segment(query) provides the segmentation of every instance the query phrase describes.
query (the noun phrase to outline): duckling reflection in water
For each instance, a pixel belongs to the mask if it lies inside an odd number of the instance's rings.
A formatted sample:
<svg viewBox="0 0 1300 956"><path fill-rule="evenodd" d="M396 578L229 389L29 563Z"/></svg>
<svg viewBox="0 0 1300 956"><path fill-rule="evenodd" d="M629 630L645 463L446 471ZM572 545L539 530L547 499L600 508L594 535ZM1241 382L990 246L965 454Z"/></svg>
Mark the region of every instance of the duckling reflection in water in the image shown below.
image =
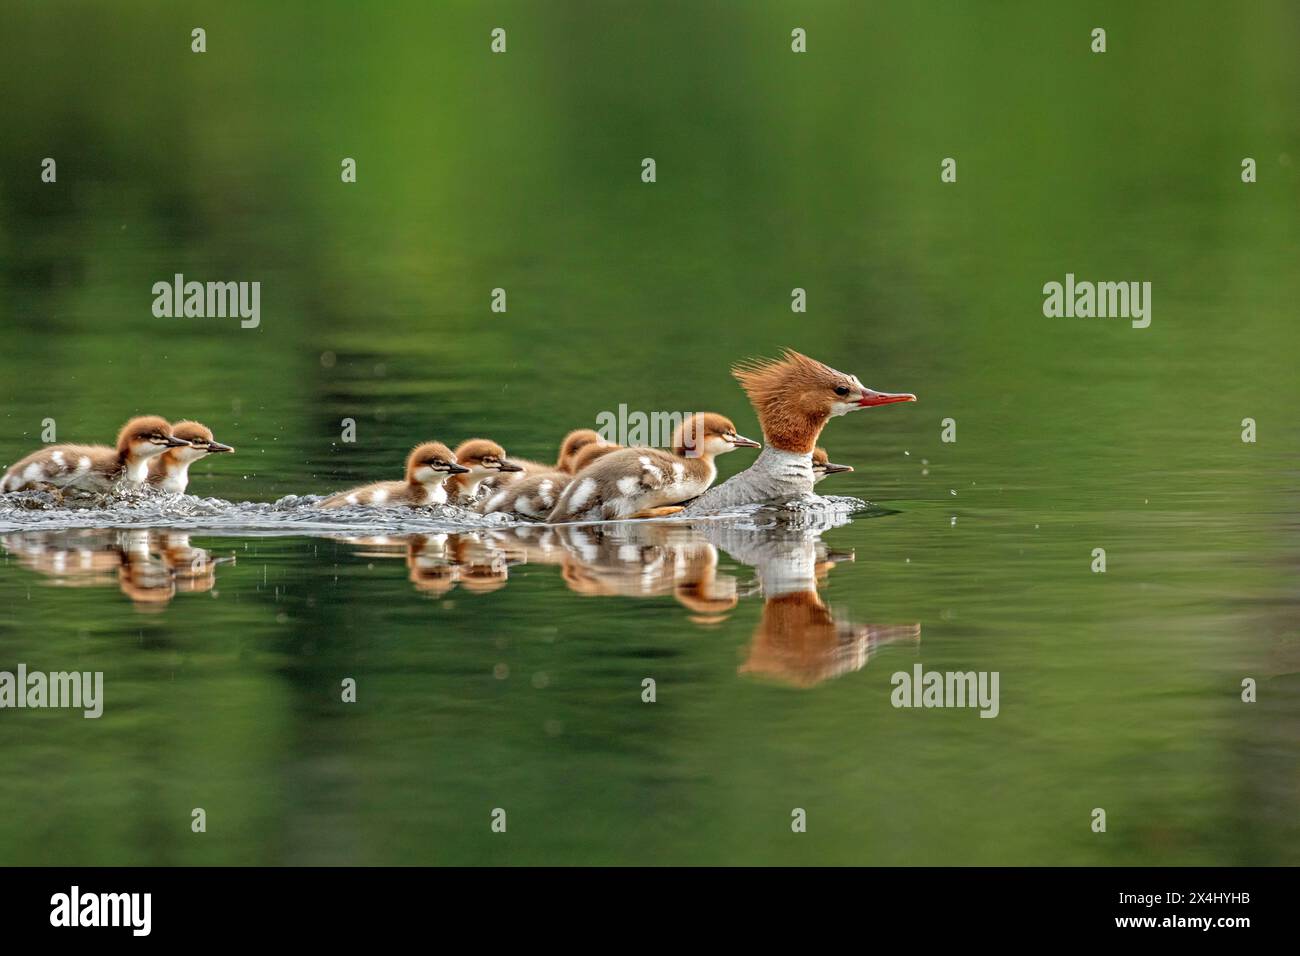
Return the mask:
<svg viewBox="0 0 1300 956"><path fill-rule="evenodd" d="M880 647L894 642L920 644L920 623L892 625L858 624L838 616L822 601L817 588L839 564L853 561L853 554L829 551L820 533L850 520L842 514L810 519L808 528L761 528L722 523L631 522L596 525L525 526L474 533L342 539L362 548L358 556L404 557L416 589L439 597L458 586L473 592L494 591L506 585L511 567L526 564L559 566L563 583L577 595L596 598L670 596L690 612L688 620L701 627L715 626L727 620L744 596L760 593L765 601L740 674L769 678L802 689L864 667ZM720 571L720 554L755 569L756 585L745 589L734 575Z"/></svg>
<svg viewBox="0 0 1300 956"><path fill-rule="evenodd" d="M215 589L217 565L234 561L234 557L214 558L207 550L191 545L188 534L172 531L132 529L128 530L89 530L12 533L0 539L6 551L15 556L22 566L49 578L54 586L105 587L115 585L141 609L160 608L168 604L178 592L207 592Z"/></svg>
<svg viewBox="0 0 1300 956"><path fill-rule="evenodd" d="M512 555L486 535L475 533L439 533L398 536L344 536L337 539L361 549L356 552L357 557L376 558L404 558L409 572L408 578L418 591L438 597L447 594L457 586L470 592L484 593L500 589L507 583L510 566L523 560L517 550Z"/></svg>
<svg viewBox="0 0 1300 956"><path fill-rule="evenodd" d="M564 552L561 575L569 589L585 596L615 596L634 597L670 595L693 613L691 621L704 625L719 624L737 604L739 591L735 576L718 573L719 556L716 548L689 526L660 523L583 526L557 526L553 532Z"/></svg>

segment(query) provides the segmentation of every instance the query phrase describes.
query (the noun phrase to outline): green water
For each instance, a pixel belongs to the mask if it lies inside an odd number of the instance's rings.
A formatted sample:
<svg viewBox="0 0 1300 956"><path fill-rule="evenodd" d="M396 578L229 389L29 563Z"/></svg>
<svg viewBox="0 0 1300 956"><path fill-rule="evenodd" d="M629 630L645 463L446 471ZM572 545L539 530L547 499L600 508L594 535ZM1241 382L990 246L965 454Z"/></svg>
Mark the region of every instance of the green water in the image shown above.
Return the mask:
<svg viewBox="0 0 1300 956"><path fill-rule="evenodd" d="M239 452L195 467L192 492L257 503L395 475L414 441L489 435L515 454L549 460L562 434L613 408L722 411L747 435L760 430L727 365L790 345L917 402L836 418L822 437L833 459L857 467L818 488L883 506L820 536L823 575L801 616L778 616L753 564L704 538L619 540L587 554L486 537L362 542L320 537L5 536L0 578L0 669L103 671L104 717L49 710L0 712L0 859L7 863L464 863L1271 864L1300 862L1297 426L1300 20L1294 4L1100 3L1074 12L1033 4L518 3L198 5L5 3L0 101L0 462L36 448L47 417L63 441L105 441L136 411L200 419ZM261 281L261 324L153 317L151 285L180 273L197 280ZM999 672L1000 713L892 708L891 675L920 663L928 670ZM1150 328L1119 319L1045 318L1041 289L1066 277L1153 283ZM808 30L808 54L790 53L792 27ZM753 459L744 451L721 460L723 478ZM1107 28L1108 52L1089 52L1092 27ZM487 49L495 26L508 29L507 54ZM339 182L342 157L357 159L357 183ZM190 53L190 29L202 25L209 52ZM957 158L958 182L940 183L942 158ZM489 311L491 289L507 289L508 312ZM794 287L808 290L807 314L790 312ZM1257 160L1258 182L1241 182L1242 157ZM57 159L57 183L39 181L45 156ZM807 833L791 833L792 808L807 810ZM656 158L657 182L641 183L642 158ZM206 809L207 833L190 832L193 808ZM493 808L507 810L507 833L490 831ZM1258 682L1258 702L1241 702L1243 678ZM357 702L340 701L342 679L357 680Z"/></svg>

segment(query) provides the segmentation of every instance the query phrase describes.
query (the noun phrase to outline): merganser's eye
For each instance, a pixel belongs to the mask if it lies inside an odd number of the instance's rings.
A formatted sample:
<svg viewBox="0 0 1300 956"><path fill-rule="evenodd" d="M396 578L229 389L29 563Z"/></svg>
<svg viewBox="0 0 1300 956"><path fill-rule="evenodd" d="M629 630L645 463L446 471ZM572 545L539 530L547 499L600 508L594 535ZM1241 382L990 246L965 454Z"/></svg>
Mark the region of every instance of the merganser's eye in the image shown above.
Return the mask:
<svg viewBox="0 0 1300 956"><path fill-rule="evenodd" d="M834 390L835 394L842 397L848 395L850 390L847 386L843 385L839 385Z"/></svg>

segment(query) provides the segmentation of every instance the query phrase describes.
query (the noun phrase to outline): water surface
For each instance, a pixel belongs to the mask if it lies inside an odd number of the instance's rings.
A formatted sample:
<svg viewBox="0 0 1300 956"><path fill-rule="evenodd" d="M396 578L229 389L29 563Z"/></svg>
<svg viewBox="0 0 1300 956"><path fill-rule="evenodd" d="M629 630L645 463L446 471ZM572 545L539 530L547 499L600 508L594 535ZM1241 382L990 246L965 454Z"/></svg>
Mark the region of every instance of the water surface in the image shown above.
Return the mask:
<svg viewBox="0 0 1300 956"><path fill-rule="evenodd" d="M34 449L49 418L63 441L105 441L136 411L200 419L239 451L195 466L190 499L77 516L0 505L0 668L104 671L104 717L45 710L0 713L0 859L14 864L379 863L1294 864L1298 862L1298 377L1297 13L1290 3L1256 3L1247 18L1214 3L1103 4L1088 17L1035 4L925 5L821 4L792 13L786 4L386 4L382 17L346 4L226 4L202 11L210 52L188 52L196 12L179 5L14 4L0 39L5 131L0 164L0 462ZM822 437L833 459L857 467L818 489L871 501L873 509L822 521L665 523L576 531L452 525L436 516L331 527L302 502L359 481L395 477L415 441L494 437L512 454L550 460L562 435L608 410L722 411L749 435L760 431L727 365L789 345L920 401L835 419ZM263 283L261 324L153 317L151 285L175 275ZM1041 289L1064 276L1153 282L1152 324L1043 317ZM893 708L891 674L924 668L1000 673L1000 714ZM795 13L811 39L805 58L787 52ZM1109 29L1109 53L1087 51L1094 15ZM509 54L487 53L488 30L509 26ZM57 186L37 178L46 155L59 158ZM358 182L339 183L341 157L358 159ZM958 158L958 183L938 182L944 156ZM742 451L720 461L724 479L752 459ZM658 182L639 182L644 156L658 159ZM1241 157L1257 159L1258 182L1240 182ZM790 312L792 288L807 289L809 312ZM190 832L192 808L207 810L208 833ZM496 287L509 291L508 313L488 310ZM807 810L807 833L791 833L791 809ZM488 827L496 807L509 813L505 836ZM1241 702L1242 679L1258 682L1258 703Z"/></svg>

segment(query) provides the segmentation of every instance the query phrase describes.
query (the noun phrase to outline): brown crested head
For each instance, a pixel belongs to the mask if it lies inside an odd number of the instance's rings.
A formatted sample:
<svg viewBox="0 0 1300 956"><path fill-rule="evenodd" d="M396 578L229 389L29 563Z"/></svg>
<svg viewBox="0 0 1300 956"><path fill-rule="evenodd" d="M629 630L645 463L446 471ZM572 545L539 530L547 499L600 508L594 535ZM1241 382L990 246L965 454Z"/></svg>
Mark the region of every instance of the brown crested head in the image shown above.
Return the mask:
<svg viewBox="0 0 1300 956"><path fill-rule="evenodd" d="M593 447L599 447L606 444L600 434L591 429L576 429L566 435L561 444L557 464L558 469L565 472L572 473L577 470L574 466L576 456L586 449Z"/></svg>
<svg viewBox="0 0 1300 956"><path fill-rule="evenodd" d="M484 473L521 471L521 467L509 461L503 448L498 444L489 440L476 438L462 442L454 452L456 462L474 472Z"/></svg>
<svg viewBox="0 0 1300 956"><path fill-rule="evenodd" d="M738 434L735 425L725 416L715 413L695 413L685 418L675 429L673 437L673 453L682 457L711 457L729 452L741 447L761 448L759 443Z"/></svg>
<svg viewBox="0 0 1300 956"><path fill-rule="evenodd" d="M172 432L174 436L189 442L192 447L192 457L198 457L210 453L234 453L234 448L215 440L212 432L209 428L198 422L189 420L182 420L172 424Z"/></svg>
<svg viewBox="0 0 1300 956"><path fill-rule="evenodd" d="M119 432L116 445L118 453L123 456L131 454L141 457L150 457L171 448L188 446L188 442L173 435L170 423L164 418L157 416L138 416L128 421Z"/></svg>
<svg viewBox="0 0 1300 956"><path fill-rule="evenodd" d="M910 393L883 393L867 388L855 376L841 372L792 349L784 349L780 359L747 361L733 367L732 373L744 389L757 413L768 444L783 450L801 453L811 453L822 429L830 417L867 407L916 400Z"/></svg>
<svg viewBox="0 0 1300 956"><path fill-rule="evenodd" d="M614 451L622 450L623 446L613 443L603 443L589 444L581 448L571 459L571 474L576 474L595 461Z"/></svg>
<svg viewBox="0 0 1300 956"><path fill-rule="evenodd" d="M437 483L446 479L449 475L466 473L470 470L458 464L455 454L445 445L439 442L427 442L416 446L408 456L406 470L406 481L413 483Z"/></svg>

